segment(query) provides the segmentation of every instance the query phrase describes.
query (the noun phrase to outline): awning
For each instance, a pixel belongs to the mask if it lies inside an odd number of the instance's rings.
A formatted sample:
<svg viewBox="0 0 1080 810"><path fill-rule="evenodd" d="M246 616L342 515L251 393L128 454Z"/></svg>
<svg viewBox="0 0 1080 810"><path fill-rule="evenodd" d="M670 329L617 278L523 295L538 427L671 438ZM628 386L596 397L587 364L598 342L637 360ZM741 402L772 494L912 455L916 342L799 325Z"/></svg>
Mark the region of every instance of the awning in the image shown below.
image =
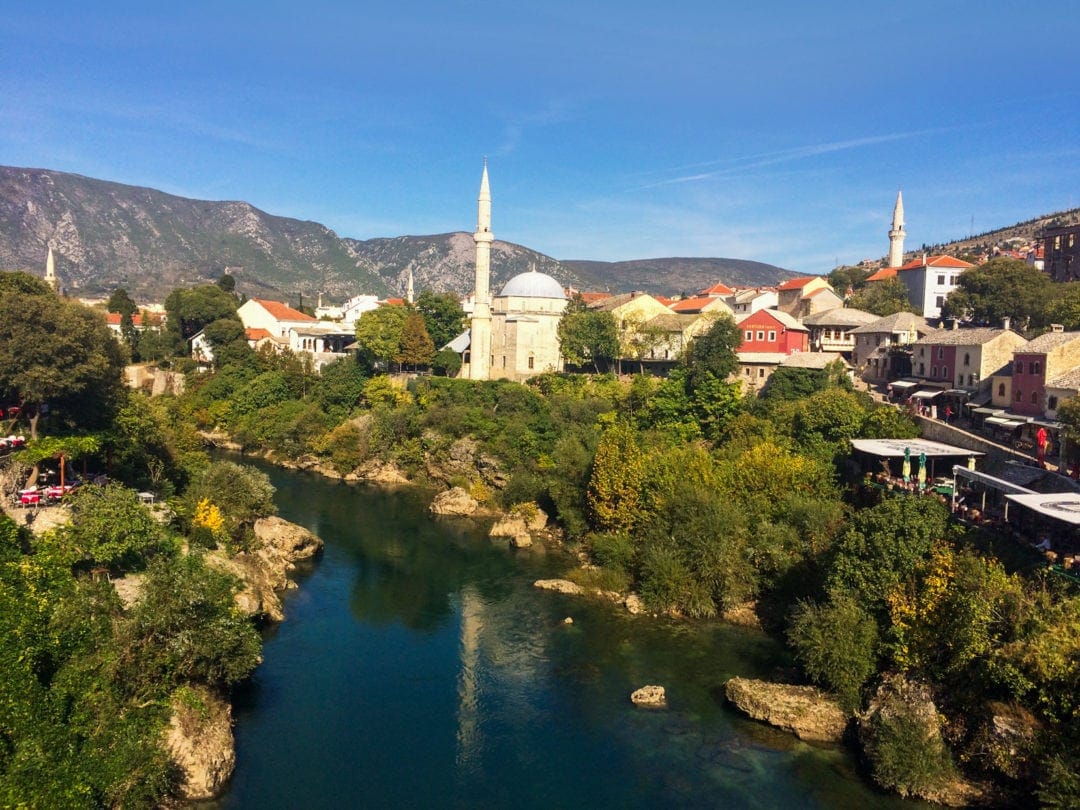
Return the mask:
<svg viewBox="0 0 1080 810"><path fill-rule="evenodd" d="M911 398L932 399L943 393L941 390L922 389L911 394Z"/></svg>
<svg viewBox="0 0 1080 810"><path fill-rule="evenodd" d="M910 457L916 460L922 452L928 457L940 457L944 456L965 457L973 456L980 457L985 453L926 439L918 438L914 439L851 439L853 449L881 457L903 457L905 449L909 450Z"/></svg>
<svg viewBox="0 0 1080 810"><path fill-rule="evenodd" d="M890 383L891 386L895 389L905 389L917 386L919 384L918 381L901 380L897 380Z"/></svg>
<svg viewBox="0 0 1080 810"><path fill-rule="evenodd" d="M999 416L991 416L985 419L985 423L995 425L1001 427L1011 427L1013 428L1021 426L1024 422L1017 421Z"/></svg>
<svg viewBox="0 0 1080 810"><path fill-rule="evenodd" d="M972 411L973 414L977 414L991 416L1004 413L1005 409L1000 409L984 407L975 407Z"/></svg>
<svg viewBox="0 0 1080 810"><path fill-rule="evenodd" d="M973 393L969 390L963 389L957 389L948 389L943 392L947 395L959 397L960 396L968 397Z"/></svg>
<svg viewBox="0 0 1080 810"><path fill-rule="evenodd" d="M980 482L992 488L1006 493L1021 494L1034 494L1032 490L1010 481L962 466L956 464L953 468L953 475L957 478Z"/></svg>
<svg viewBox="0 0 1080 810"><path fill-rule="evenodd" d="M1008 500L1019 504L1040 514L1076 526L1080 526L1080 495L1058 493L1056 494L1009 494L1005 496Z"/></svg>

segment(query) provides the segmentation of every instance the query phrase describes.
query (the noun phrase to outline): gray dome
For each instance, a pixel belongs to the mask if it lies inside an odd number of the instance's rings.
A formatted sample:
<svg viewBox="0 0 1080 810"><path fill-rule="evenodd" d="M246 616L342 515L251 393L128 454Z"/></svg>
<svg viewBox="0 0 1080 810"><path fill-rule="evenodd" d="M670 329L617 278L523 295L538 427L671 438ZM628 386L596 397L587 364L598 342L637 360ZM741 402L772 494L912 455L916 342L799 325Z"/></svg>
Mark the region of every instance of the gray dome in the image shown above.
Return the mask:
<svg viewBox="0 0 1080 810"><path fill-rule="evenodd" d="M507 297L512 296L534 298L566 299L566 297L561 284L551 276L535 271L529 271L518 275L510 279L502 289L499 297Z"/></svg>

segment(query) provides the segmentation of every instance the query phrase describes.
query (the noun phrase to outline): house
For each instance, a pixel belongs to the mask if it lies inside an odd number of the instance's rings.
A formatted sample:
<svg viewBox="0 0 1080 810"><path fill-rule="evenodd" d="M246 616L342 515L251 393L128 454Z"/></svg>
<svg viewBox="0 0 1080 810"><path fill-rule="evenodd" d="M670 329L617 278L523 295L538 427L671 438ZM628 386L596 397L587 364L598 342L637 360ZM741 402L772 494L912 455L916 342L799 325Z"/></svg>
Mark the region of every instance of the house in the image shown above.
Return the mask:
<svg viewBox="0 0 1080 810"><path fill-rule="evenodd" d="M718 297L725 298L735 293L733 289L722 283L718 282L718 283L707 288L699 292L699 296L708 297Z"/></svg>
<svg viewBox="0 0 1080 810"><path fill-rule="evenodd" d="M864 280L867 283L882 281L896 277L897 273L897 268L891 267L883 267L872 273Z"/></svg>
<svg viewBox="0 0 1080 810"><path fill-rule="evenodd" d="M289 329L293 327L304 327L318 322L316 318L294 309L281 302L262 299L250 299L238 308L237 313L245 328L264 329L275 337L287 338Z"/></svg>
<svg viewBox="0 0 1080 810"><path fill-rule="evenodd" d="M1002 328L937 329L912 344L912 375L932 384L931 389L961 390L971 393L990 390L990 377L1012 359L1014 352L1027 343L1024 338L1006 327Z"/></svg>
<svg viewBox="0 0 1080 810"><path fill-rule="evenodd" d="M692 340L710 329L716 320L716 316L709 314L683 314L669 313L655 316L644 323L643 328L625 336L629 342L622 345L622 362L630 361L638 363L641 371L647 370L654 374L664 375L675 366Z"/></svg>
<svg viewBox="0 0 1080 810"><path fill-rule="evenodd" d="M1080 279L1080 226L1075 224L1067 227L1047 228L1044 232L1043 253L1044 269L1054 281L1064 282Z"/></svg>
<svg viewBox="0 0 1080 810"><path fill-rule="evenodd" d="M910 304L926 319L939 319L946 296L956 287L960 273L973 266L971 263L945 255L924 256L898 268L896 275L907 288Z"/></svg>
<svg viewBox="0 0 1080 810"><path fill-rule="evenodd" d="M747 393L761 393L777 368L800 368L814 370L822 370L831 363L839 361L850 374L851 366L839 353L827 352L803 352L792 354L786 354L778 352L738 352L739 370L731 379L741 381Z"/></svg>
<svg viewBox="0 0 1080 810"><path fill-rule="evenodd" d="M669 306L672 312L679 314L699 314L706 313L734 315L732 310L723 297L717 296L698 296L684 299L673 302Z"/></svg>
<svg viewBox="0 0 1080 810"><path fill-rule="evenodd" d="M870 382L884 382L911 374L911 344L932 331L923 318L908 312L900 312L852 329L851 333L855 340L851 356L856 375Z"/></svg>
<svg viewBox="0 0 1080 810"><path fill-rule="evenodd" d="M671 310L657 299L645 292L637 291L615 295L588 304L590 310L610 312L614 317L620 332L638 326L659 315L670 314Z"/></svg>
<svg viewBox="0 0 1080 810"><path fill-rule="evenodd" d="M106 314L107 318L106 322L109 329L118 337L122 337L122 316L120 313L108 312ZM133 326L136 331L142 331L145 327L143 316L139 313L132 313L132 320Z"/></svg>
<svg viewBox="0 0 1080 810"><path fill-rule="evenodd" d="M781 311L800 319L807 315L841 306L844 300L835 293L824 278L818 277L801 277L787 280L777 287L778 300L776 308Z"/></svg>
<svg viewBox="0 0 1080 810"><path fill-rule="evenodd" d="M1080 332L1065 332L1061 325L1056 324L1051 326L1051 331L1035 338L1014 352L1012 376L1012 402L1010 408L1015 413L1027 416L1042 416L1046 411L1048 402L1047 381L1059 378L1074 369L1080 366Z"/></svg>
<svg viewBox="0 0 1080 810"><path fill-rule="evenodd" d="M288 331L288 348L298 354L306 354L311 356L315 371L320 371L326 365L346 356L348 346L356 341L355 327L324 322L317 322L306 326L291 326ZM258 330L245 330L251 332Z"/></svg>
<svg viewBox="0 0 1080 810"><path fill-rule="evenodd" d="M852 330L879 320L878 316L865 311L841 306L828 310L808 315L802 319L803 325L809 328L809 341L811 352L837 352L846 353L849 357L855 346L855 336Z"/></svg>
<svg viewBox="0 0 1080 810"><path fill-rule="evenodd" d="M726 297L725 300L731 309L736 320L744 316L752 314L762 309L776 309L778 302L778 294L775 289L766 287L738 289L731 295Z"/></svg>
<svg viewBox="0 0 1080 810"><path fill-rule="evenodd" d="M1044 413L1047 418L1056 419L1058 406L1064 401L1080 394L1080 365L1062 374L1047 381L1046 386L1046 405Z"/></svg>
<svg viewBox="0 0 1080 810"><path fill-rule="evenodd" d="M789 314L776 310L761 310L738 321L738 326L744 337L738 351L745 353L777 353L785 355L809 350L809 330Z"/></svg>

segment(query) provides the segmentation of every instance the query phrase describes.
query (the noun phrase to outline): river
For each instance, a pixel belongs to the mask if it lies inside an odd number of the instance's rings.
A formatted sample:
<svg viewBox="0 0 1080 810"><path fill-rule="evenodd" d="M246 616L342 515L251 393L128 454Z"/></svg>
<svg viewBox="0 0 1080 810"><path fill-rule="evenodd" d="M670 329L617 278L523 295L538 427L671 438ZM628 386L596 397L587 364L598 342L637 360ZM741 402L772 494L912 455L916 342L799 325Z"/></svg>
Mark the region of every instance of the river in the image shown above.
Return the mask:
<svg viewBox="0 0 1080 810"><path fill-rule="evenodd" d="M286 620L266 635L263 663L236 697L237 768L222 808L455 807L610 807L911 808L916 805L875 793L857 776L853 759L842 749L817 747L739 716L723 704L721 686L731 675L768 676L789 663L781 646L759 634L718 623L687 623L631 616L612 605L533 589L533 580L565 572L570 562L558 553L535 549L512 551L466 522L432 518L427 512L428 495L416 490L385 491L264 467L277 488L278 513L323 537L326 550L285 600ZM630 691L649 682L667 687L669 707L660 711L636 709L629 700Z"/></svg>

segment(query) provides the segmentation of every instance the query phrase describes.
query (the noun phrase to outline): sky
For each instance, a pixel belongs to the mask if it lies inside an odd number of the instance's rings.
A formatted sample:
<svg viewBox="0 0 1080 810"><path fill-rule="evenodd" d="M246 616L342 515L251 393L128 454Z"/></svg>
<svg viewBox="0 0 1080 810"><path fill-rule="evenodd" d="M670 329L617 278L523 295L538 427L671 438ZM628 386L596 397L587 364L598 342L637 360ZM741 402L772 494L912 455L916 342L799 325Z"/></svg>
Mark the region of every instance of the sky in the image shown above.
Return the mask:
<svg viewBox="0 0 1080 810"><path fill-rule="evenodd" d="M269 213L321 222L343 236L361 239L474 230L481 163L489 160L495 236L561 259L623 260L671 255L756 259L808 274L886 254L895 192L903 189L909 250L1080 205L1080 2L981 0L683 2L482 0L325 2L190 2L179 4L0 0L0 164L66 171L200 199L244 200Z"/></svg>

